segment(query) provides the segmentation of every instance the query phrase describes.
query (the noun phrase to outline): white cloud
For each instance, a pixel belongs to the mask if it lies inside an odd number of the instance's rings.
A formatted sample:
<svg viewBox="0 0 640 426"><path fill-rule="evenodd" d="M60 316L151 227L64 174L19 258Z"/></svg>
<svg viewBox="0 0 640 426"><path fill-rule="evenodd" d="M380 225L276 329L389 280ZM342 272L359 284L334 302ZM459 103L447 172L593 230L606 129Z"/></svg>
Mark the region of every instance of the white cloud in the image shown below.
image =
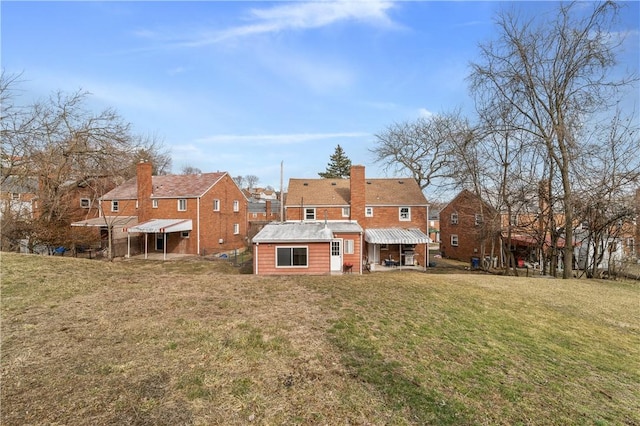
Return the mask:
<svg viewBox="0 0 640 426"><path fill-rule="evenodd" d="M425 108L420 108L418 111L418 113L419 117L424 118L429 118L433 116L434 114L434 113Z"/></svg>
<svg viewBox="0 0 640 426"><path fill-rule="evenodd" d="M167 35L167 31L139 30L133 34L140 37L169 43L168 47L200 47L210 45L254 35L274 33L290 30L300 30L320 28L344 21L354 21L387 28L400 28L401 26L393 21L388 15L388 11L393 7L393 1L378 0L362 1L342 0L338 1L293 2L268 8L255 8L250 10L246 19L247 24L234 26L221 31L201 30L191 34L181 33L173 37ZM169 42L171 38L173 43Z"/></svg>

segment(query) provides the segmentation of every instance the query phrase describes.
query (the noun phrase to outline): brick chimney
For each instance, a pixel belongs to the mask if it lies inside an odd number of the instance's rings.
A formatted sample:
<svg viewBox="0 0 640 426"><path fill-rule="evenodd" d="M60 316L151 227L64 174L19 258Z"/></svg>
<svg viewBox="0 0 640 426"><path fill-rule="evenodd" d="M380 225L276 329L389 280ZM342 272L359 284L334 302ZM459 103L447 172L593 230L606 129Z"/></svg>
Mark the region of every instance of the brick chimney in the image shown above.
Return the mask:
<svg viewBox="0 0 640 426"><path fill-rule="evenodd" d="M151 219L152 202L151 197L153 191L152 184L152 164L142 159L137 165L137 188L138 210L138 222L141 223Z"/></svg>
<svg viewBox="0 0 640 426"><path fill-rule="evenodd" d="M365 175L365 167L361 165L352 165L350 172L350 209L351 219L357 221L362 226L365 219L365 207L366 203L365 192L366 188Z"/></svg>
<svg viewBox="0 0 640 426"><path fill-rule="evenodd" d="M266 220L269 221L272 219L272 205L271 200L267 199L265 203L265 206Z"/></svg>

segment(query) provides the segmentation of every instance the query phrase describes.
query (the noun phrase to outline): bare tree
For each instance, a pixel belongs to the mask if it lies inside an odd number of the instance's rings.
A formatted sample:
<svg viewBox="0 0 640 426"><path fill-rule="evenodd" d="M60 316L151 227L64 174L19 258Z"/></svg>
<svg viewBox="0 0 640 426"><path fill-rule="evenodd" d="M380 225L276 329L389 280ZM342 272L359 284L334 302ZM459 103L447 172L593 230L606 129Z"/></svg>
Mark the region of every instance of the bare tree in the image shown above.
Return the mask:
<svg viewBox="0 0 640 426"><path fill-rule="evenodd" d="M202 173L201 169L188 165L184 165L181 170L181 174L186 175L197 175Z"/></svg>
<svg viewBox="0 0 640 426"><path fill-rule="evenodd" d="M500 34L498 39L481 45L481 60L472 65L471 86L479 111L486 111L507 106L517 112L518 120L508 125L531 134L531 141L544 147L550 160L557 169L561 185L560 192L563 208L563 230L566 243L563 249L564 267L563 278L571 277L573 261L573 222L574 190L572 170L573 163L585 151L577 135L589 116L607 109L616 98L617 90L633 81L635 77L614 80L609 78L609 72L615 63L615 55L621 41L613 38L610 31L620 8L613 2L597 3L585 16L575 3L560 5L555 17L541 15L526 21L511 13L501 13L496 20Z"/></svg>
<svg viewBox="0 0 640 426"><path fill-rule="evenodd" d="M255 188L259 181L259 179L257 176L253 175L247 175L244 177L244 181L246 182L248 189L252 189Z"/></svg>
<svg viewBox="0 0 640 426"><path fill-rule="evenodd" d="M245 183L245 179L243 176L239 175L233 178L233 179L239 188L243 188Z"/></svg>
<svg viewBox="0 0 640 426"><path fill-rule="evenodd" d="M377 162L382 163L386 171L401 172L409 172L418 183L421 189L425 189L437 180L451 177L453 167L456 163L452 159L452 153L456 147L463 147L473 135L473 131L466 120L460 116L459 112L451 112L419 119L412 122L395 123L387 127L383 132L376 134L376 145L371 151L374 155Z"/></svg>
<svg viewBox="0 0 640 426"><path fill-rule="evenodd" d="M61 92L55 93L48 98L28 106L15 107L11 115L2 115L2 142L3 174L16 179L35 180L37 203L33 218L27 226L21 228L25 238L29 238L32 244L61 245L68 246L74 243L70 225L71 221L86 218L81 216L90 210L80 210L80 206L74 200L80 190L90 196L89 205L98 205L97 201L100 196L135 173L135 163L142 157L160 159L159 164L163 167L170 164L170 158L163 151L160 143L156 138L134 136L131 132L131 125L123 120L114 109L107 109L97 113L92 112L84 105L89 93L79 91L69 94ZM16 80L4 81L1 86L3 99Z"/></svg>

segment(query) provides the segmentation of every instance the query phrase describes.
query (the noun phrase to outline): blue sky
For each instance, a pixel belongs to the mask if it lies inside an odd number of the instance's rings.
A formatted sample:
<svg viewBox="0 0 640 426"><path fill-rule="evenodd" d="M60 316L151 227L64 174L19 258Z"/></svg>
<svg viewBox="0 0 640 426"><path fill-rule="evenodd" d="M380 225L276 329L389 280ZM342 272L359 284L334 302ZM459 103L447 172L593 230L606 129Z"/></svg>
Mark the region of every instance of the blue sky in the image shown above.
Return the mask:
<svg viewBox="0 0 640 426"><path fill-rule="evenodd" d="M369 177L387 176L368 151L375 146L375 135L394 122L412 120L424 115L460 108L468 115L474 113L465 78L469 72L468 63L477 58L478 44L495 38L493 18L500 8L519 8L525 13L545 13L556 6L549 2L515 3L483 2L380 1L370 0L341 2L258 2L232 1L168 2L1 2L2 67L9 73L21 73L22 103L45 97L57 90L72 92L82 88L92 93L90 105L96 112L111 106L133 125L135 133L158 136L170 150L175 174L186 164L207 172L223 170L234 176L251 174L260 177L260 185L280 186L280 162L284 162L285 186L289 177L315 177L325 169L336 146L340 144L354 164L364 164ZM640 15L639 2L627 2L618 31L630 32L620 59L620 67L638 72ZM637 89L629 95L629 106L638 99Z"/></svg>

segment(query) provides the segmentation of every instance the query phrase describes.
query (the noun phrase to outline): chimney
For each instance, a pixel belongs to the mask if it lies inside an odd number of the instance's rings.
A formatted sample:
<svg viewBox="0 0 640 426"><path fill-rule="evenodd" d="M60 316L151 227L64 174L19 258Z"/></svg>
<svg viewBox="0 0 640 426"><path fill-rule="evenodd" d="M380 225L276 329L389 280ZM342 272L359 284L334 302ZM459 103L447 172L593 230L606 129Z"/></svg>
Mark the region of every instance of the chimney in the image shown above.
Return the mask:
<svg viewBox="0 0 640 426"><path fill-rule="evenodd" d="M138 210L138 222L141 223L149 220L151 215L152 205L151 199L152 191L152 164L144 160L141 160L137 165L137 188Z"/></svg>
<svg viewBox="0 0 640 426"><path fill-rule="evenodd" d="M361 226L364 222L365 216L366 199L365 194L366 187L365 178L365 167L361 165L352 165L350 172L350 209L351 219L357 221Z"/></svg>
<svg viewBox="0 0 640 426"><path fill-rule="evenodd" d="M272 205L271 200L267 199L265 203L266 220L270 221L272 216Z"/></svg>

